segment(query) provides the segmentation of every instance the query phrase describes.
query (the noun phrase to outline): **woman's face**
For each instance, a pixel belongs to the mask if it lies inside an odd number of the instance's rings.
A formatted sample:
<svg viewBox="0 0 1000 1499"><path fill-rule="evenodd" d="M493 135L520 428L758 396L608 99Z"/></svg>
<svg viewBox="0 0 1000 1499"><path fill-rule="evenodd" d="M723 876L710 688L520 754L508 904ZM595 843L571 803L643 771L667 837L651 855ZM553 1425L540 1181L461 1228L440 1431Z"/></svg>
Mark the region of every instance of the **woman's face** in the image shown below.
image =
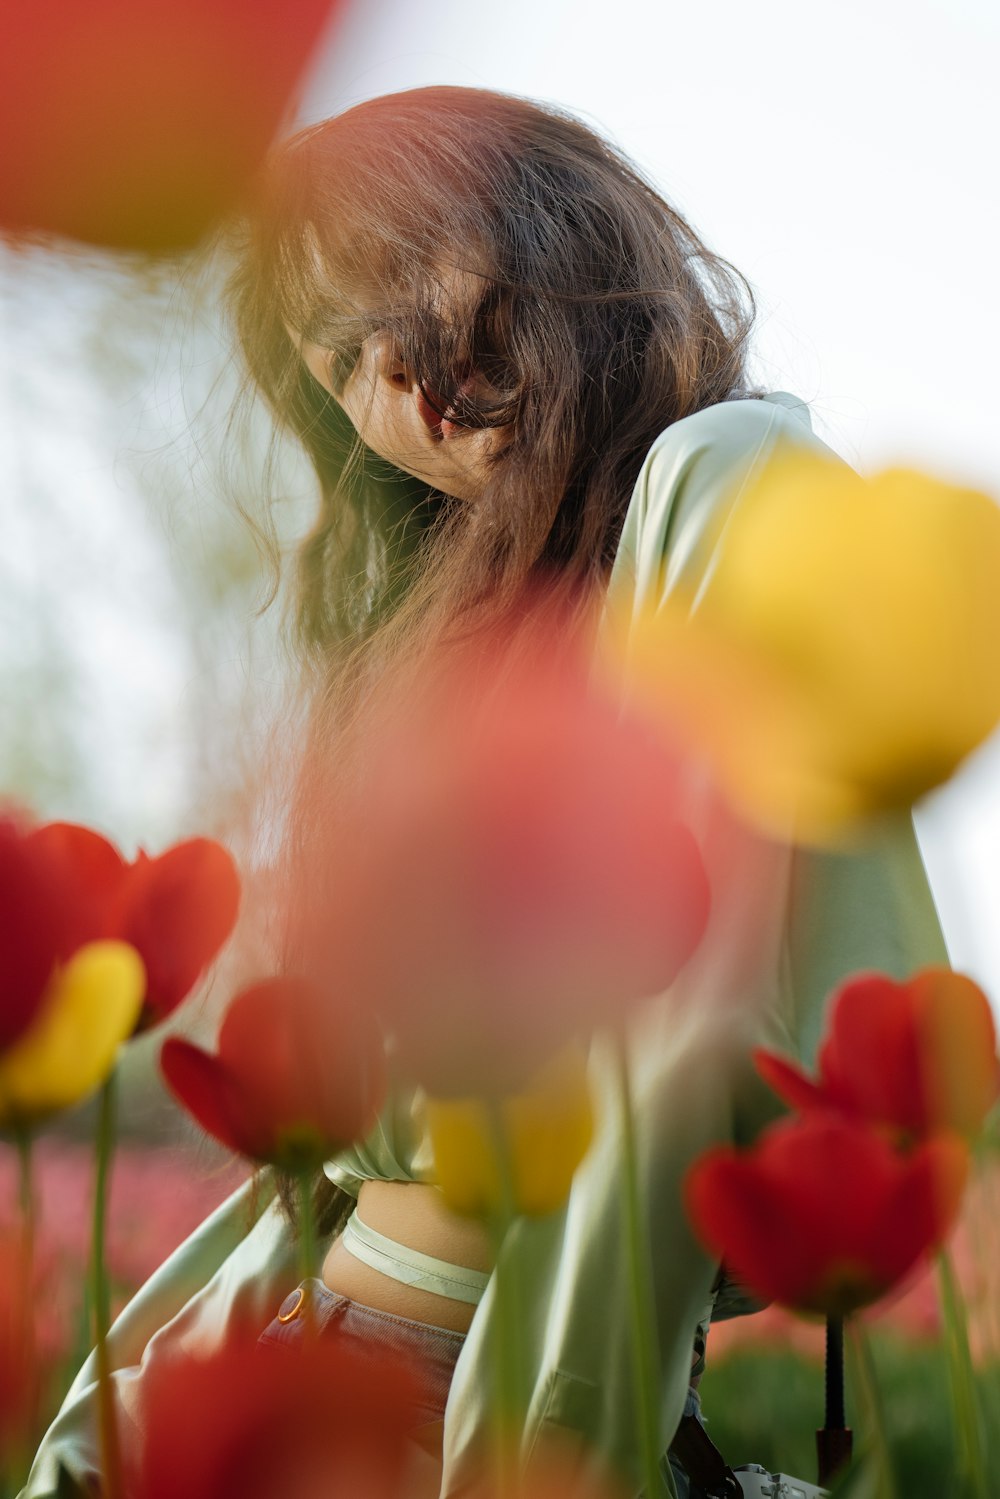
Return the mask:
<svg viewBox="0 0 1000 1499"><path fill-rule="evenodd" d="M491 459L509 442L510 428L464 428L437 414L421 390L417 373L406 366L388 334L376 333L363 342L359 359L346 383L337 391L331 382L331 352L303 338L289 326L288 332L310 372L341 406L366 446L394 465L448 495L461 500L475 501L483 494L493 469ZM474 374L462 387L463 395L474 397L481 389Z"/></svg>

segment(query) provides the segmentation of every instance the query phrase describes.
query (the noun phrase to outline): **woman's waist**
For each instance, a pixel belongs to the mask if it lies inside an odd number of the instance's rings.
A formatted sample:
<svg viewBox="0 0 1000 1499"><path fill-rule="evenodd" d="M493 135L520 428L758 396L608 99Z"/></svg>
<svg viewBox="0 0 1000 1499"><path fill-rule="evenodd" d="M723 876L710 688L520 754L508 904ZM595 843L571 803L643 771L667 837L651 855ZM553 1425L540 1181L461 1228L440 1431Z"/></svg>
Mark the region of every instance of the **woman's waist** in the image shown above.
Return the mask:
<svg viewBox="0 0 1000 1499"><path fill-rule="evenodd" d="M466 1331L493 1264L487 1232L478 1223L456 1217L445 1206L436 1187L422 1183L371 1181L363 1183L356 1212L345 1233L334 1242L323 1266L323 1280L331 1290L381 1311L454 1330Z"/></svg>

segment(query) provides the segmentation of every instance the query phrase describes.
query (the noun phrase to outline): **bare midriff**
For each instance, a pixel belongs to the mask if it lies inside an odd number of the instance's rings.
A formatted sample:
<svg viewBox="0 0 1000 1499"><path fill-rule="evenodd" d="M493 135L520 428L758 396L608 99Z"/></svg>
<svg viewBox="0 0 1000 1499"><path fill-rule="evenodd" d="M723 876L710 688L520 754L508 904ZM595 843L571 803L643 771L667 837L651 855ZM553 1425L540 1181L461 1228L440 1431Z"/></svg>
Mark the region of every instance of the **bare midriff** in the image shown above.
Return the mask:
<svg viewBox="0 0 1000 1499"><path fill-rule="evenodd" d="M454 1265L489 1273L493 1262L488 1236L480 1223L457 1217L447 1208L437 1187L422 1183L371 1181L363 1183L358 1200L358 1215L368 1227L412 1249ZM349 1252L337 1238L330 1248L323 1266L323 1280L330 1290L381 1311L462 1332L468 1331L476 1306L405 1284L364 1263Z"/></svg>

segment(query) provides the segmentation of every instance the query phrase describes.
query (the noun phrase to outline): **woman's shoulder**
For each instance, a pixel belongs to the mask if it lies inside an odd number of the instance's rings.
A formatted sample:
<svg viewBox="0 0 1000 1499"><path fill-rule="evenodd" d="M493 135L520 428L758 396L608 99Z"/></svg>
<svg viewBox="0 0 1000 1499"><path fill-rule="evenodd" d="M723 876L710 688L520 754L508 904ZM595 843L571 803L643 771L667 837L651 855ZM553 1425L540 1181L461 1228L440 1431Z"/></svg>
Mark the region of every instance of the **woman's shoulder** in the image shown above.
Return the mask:
<svg viewBox="0 0 1000 1499"><path fill-rule="evenodd" d="M736 465L751 469L779 439L831 452L814 433L809 407L803 400L787 392L779 391L755 397L740 397L709 405L671 424L656 437L645 456L635 490L648 492L650 479L654 477L659 488L671 480L691 482L695 477L702 485L729 474Z"/></svg>
<svg viewBox="0 0 1000 1499"><path fill-rule="evenodd" d="M740 397L710 405L674 422L654 439L640 468L630 500L609 585L609 594L643 594L649 587L668 588L677 577L701 566L703 548L726 507L730 506L779 442L800 445L833 458L839 457L813 433L809 407L795 395L780 391L757 397Z"/></svg>

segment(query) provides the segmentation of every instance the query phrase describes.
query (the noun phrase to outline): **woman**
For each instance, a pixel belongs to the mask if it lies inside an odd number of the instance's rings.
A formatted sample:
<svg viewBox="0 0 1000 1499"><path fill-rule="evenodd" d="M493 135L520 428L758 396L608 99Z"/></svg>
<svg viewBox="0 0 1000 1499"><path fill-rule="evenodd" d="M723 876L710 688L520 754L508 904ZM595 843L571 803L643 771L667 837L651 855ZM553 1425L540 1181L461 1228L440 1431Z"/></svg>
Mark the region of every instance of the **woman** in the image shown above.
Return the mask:
<svg viewBox="0 0 1000 1499"><path fill-rule="evenodd" d="M518 621L528 587L539 578L589 631L609 604L633 612L704 576L719 518L778 440L827 453L796 398L754 390L745 370L753 304L747 287L611 146L563 112L480 90L434 88L374 100L292 138L272 163L232 287L236 327L249 372L279 422L299 435L321 480L321 518L299 555L299 634L316 689L311 733L346 774L372 704L435 646ZM807 1056L816 1042L822 1000L844 974L867 967L901 975L944 954L909 819L851 857L773 849L768 877L781 898L756 930L753 994L729 933L748 921L747 891L734 868L714 869L710 932L665 1004L650 1007L634 1037L639 1154L654 1269L662 1451L676 1430L719 1291L718 1268L693 1241L679 1206L681 1174L706 1145L752 1133L767 1112L746 1074L749 1045L765 1037ZM116 1324L111 1347L122 1404L132 1409L145 1368L178 1344L217 1339L232 1318L250 1309L270 1342L294 1339L304 1297L366 1338L386 1329L397 1344L432 1353L438 1378L420 1441L440 1458L442 1499L460 1493L476 1469L488 1425L489 1342L494 1314L489 1247L477 1229L442 1208L419 1132L393 1129L389 1115L369 1141L329 1164L328 1239L322 1286L295 1288L295 1248L282 1210L272 1202L247 1233L245 1192L230 1200L146 1285ZM514 1226L510 1251L522 1261L523 1339L530 1383L525 1450L549 1429L576 1436L582 1463L609 1463L640 1489L619 1210L620 1142L610 1125L600 1132L562 1211ZM57 1460L79 1475L94 1470L92 1367L82 1370L35 1463L25 1499L54 1493ZM332 1232L357 1199L357 1212L346 1235ZM307 777L300 786L300 810L315 804ZM303 812L296 858L310 844Z"/></svg>

